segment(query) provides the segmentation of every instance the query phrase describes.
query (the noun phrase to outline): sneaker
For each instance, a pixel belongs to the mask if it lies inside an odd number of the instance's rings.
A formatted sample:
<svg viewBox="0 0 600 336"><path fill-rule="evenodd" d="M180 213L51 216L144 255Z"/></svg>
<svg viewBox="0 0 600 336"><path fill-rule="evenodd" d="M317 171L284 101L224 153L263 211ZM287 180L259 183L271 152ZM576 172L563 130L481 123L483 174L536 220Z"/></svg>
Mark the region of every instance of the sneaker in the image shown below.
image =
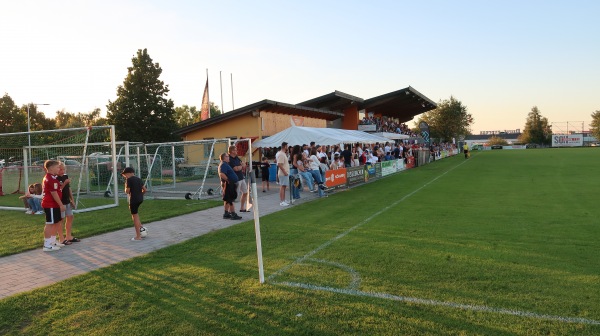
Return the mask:
<svg viewBox="0 0 600 336"><path fill-rule="evenodd" d="M54 246L58 246L60 249L60 247L64 247L66 245L62 243L61 243L57 241L57 242L54 243Z"/></svg>
<svg viewBox="0 0 600 336"><path fill-rule="evenodd" d="M46 213L45 212L41 210L34 213L37 215L41 215Z"/></svg>
<svg viewBox="0 0 600 336"><path fill-rule="evenodd" d="M319 184L319 188L322 190L325 190L326 189L325 185L321 184L320 186Z"/></svg>
<svg viewBox="0 0 600 336"><path fill-rule="evenodd" d="M28 210L24 213L28 214L32 214L32 211L30 210Z"/></svg>
<svg viewBox="0 0 600 336"><path fill-rule="evenodd" d="M288 203L284 201L280 203L280 206L285 206L283 207L288 206L289 206L289 203Z"/></svg>
<svg viewBox="0 0 600 336"><path fill-rule="evenodd" d="M231 219L233 220L237 220L242 219L242 217L238 215L234 212L235 213L231 213Z"/></svg>
<svg viewBox="0 0 600 336"><path fill-rule="evenodd" d="M60 247L56 246L44 246L43 249L44 252L49 252L56 251L60 250Z"/></svg>
<svg viewBox="0 0 600 336"><path fill-rule="evenodd" d="M232 217L230 213L226 212L228 213L224 213L223 218L224 219L230 219Z"/></svg>

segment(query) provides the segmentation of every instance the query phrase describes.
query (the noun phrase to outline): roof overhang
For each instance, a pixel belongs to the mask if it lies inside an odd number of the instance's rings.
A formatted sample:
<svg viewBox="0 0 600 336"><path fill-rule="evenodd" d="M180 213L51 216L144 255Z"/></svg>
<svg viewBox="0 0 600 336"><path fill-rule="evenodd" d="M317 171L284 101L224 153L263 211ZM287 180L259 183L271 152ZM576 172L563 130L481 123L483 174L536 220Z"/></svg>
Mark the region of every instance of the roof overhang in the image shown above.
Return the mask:
<svg viewBox="0 0 600 336"><path fill-rule="evenodd" d="M222 122L226 120L238 117L242 115L262 112L262 111L280 114L295 115L314 118L323 119L331 121L345 116L342 112L325 110L309 107L290 104L269 100L265 100L252 104L248 105L212 118L207 119L179 129L172 133L177 135L181 135L206 127Z"/></svg>
<svg viewBox="0 0 600 336"><path fill-rule="evenodd" d="M411 120L415 116L434 109L438 106L434 102L410 86L409 87L365 100L360 105L360 109L387 117L398 118L400 122L406 122Z"/></svg>
<svg viewBox="0 0 600 336"><path fill-rule="evenodd" d="M297 105L321 109L333 111L341 111L351 105L356 104L362 103L364 100L361 98L344 93L336 90L334 92L321 96L302 102Z"/></svg>

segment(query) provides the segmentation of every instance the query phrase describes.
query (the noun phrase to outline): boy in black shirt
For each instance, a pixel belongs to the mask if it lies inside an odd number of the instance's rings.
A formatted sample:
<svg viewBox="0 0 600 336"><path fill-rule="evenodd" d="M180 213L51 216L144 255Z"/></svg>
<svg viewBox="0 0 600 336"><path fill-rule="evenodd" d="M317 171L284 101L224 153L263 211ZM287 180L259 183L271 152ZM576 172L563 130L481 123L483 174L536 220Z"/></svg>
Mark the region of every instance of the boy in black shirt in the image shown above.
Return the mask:
<svg viewBox="0 0 600 336"><path fill-rule="evenodd" d="M128 196L129 207L134 225L135 231L136 236L130 239L133 241L138 241L142 240L140 230L142 227L138 212L139 208L143 201L143 194L147 191L143 184L142 180L138 177L134 175L134 169L131 167L126 167L121 174L126 180L125 185L125 192Z"/></svg>

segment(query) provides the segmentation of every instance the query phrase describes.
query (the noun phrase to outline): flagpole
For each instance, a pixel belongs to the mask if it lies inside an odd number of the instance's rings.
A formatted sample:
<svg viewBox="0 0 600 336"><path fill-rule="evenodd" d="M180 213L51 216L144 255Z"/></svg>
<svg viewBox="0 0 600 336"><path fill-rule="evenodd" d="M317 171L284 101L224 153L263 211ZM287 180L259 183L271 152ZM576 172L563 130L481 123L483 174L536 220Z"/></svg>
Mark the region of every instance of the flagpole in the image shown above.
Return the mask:
<svg viewBox="0 0 600 336"><path fill-rule="evenodd" d="M207 90L207 94L208 108L208 118L210 118L210 105L209 90ZM208 68L206 69L207 83L207 88L208 86Z"/></svg>
<svg viewBox="0 0 600 336"><path fill-rule="evenodd" d="M220 72L220 82L221 98L221 107L222 113L224 113L223 100L223 96L222 81L221 70Z"/></svg>
<svg viewBox="0 0 600 336"><path fill-rule="evenodd" d="M232 100L232 109L235 109L234 104L234 100L233 87L233 83L232 72L231 74L231 84Z"/></svg>

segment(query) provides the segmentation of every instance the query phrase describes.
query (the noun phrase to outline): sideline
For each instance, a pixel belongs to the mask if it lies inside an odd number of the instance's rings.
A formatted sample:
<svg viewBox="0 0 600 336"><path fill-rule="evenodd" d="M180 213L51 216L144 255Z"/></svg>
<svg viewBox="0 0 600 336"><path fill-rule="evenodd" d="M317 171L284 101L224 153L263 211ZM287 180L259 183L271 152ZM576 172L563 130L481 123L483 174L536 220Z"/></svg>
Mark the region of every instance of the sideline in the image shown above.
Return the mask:
<svg viewBox="0 0 600 336"><path fill-rule="evenodd" d="M348 289L328 287L302 283L290 282L280 282L273 280L296 265L307 263L307 261L316 261L325 262L327 261L312 258L315 254L329 246L358 228L368 223L377 216L392 208L436 181L450 172L468 162L473 158L471 157L439 175L400 199L381 209L354 226L316 248L273 273L266 280L273 285L301 288L310 290L321 291L358 296L376 298L413 303L417 304L435 306L441 306L471 311L495 313L547 320L570 323L576 323L590 325L600 325L600 321L590 319L574 317L566 317L516 310L501 308L496 308L483 305L472 305L418 298L401 296L385 293L359 291L355 289L357 279L360 279L360 275L353 271L350 272L353 279L353 285ZM335 263L337 267L349 270L353 270L349 267Z"/></svg>

